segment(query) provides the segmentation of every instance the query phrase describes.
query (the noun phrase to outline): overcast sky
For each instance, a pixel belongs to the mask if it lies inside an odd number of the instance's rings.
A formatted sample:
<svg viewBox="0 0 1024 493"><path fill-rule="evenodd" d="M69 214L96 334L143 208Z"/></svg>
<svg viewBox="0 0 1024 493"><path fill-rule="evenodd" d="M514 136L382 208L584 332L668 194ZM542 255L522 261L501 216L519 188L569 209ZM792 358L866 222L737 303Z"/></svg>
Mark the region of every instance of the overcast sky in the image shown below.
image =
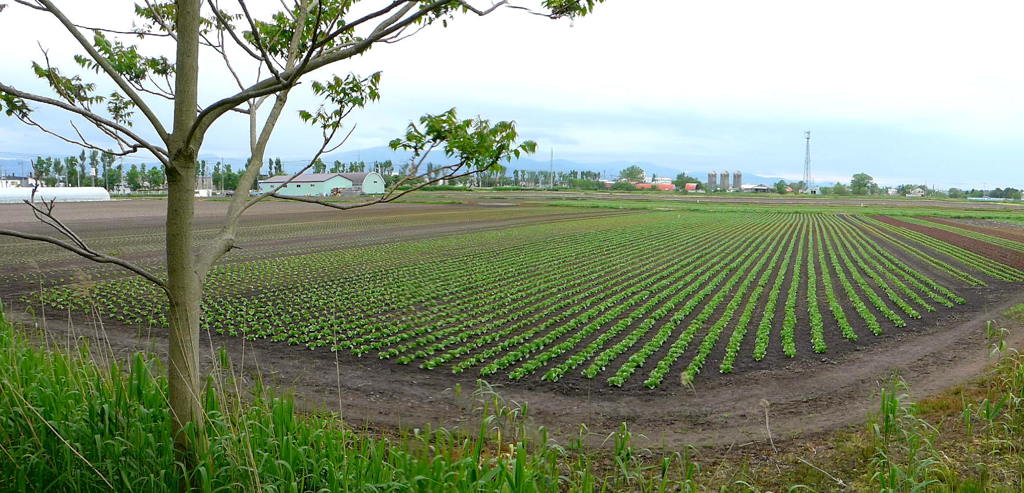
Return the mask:
<svg viewBox="0 0 1024 493"><path fill-rule="evenodd" d="M358 127L346 150L383 146L418 115L457 107L461 115L516 120L524 137L538 140L544 159L552 147L556 157L587 163L629 160L654 163L701 176L709 169L739 169L748 174L800 178L803 165L803 130L812 130L813 175L819 180L847 180L852 173L867 172L883 184L916 183L968 187L1024 186L1024 65L1019 61L1024 42L1024 2L880 1L761 1L609 0L592 15L575 21L553 21L507 9L485 18L461 16L446 29L436 25L396 45L383 46L355 60L331 67L335 73L383 71L381 101L351 118ZM51 60L70 70L74 44L47 15L14 4L0 14L0 78L22 89L44 91L42 84L30 76L29 62L42 59L36 41L49 49ZM301 124L294 111L315 106L316 100L299 91L272 141L267 155L291 159L307 157L318 143L318 133ZM64 154L72 149L9 118L0 118L0 153L7 155ZM60 2L77 23L130 27L131 1ZM205 142L203 154L236 157L248 155L244 121L236 118L218 123ZM229 93L231 87L213 58L203 67L201 98L207 102ZM41 120L66 128L66 118L51 112L39 112Z"/></svg>

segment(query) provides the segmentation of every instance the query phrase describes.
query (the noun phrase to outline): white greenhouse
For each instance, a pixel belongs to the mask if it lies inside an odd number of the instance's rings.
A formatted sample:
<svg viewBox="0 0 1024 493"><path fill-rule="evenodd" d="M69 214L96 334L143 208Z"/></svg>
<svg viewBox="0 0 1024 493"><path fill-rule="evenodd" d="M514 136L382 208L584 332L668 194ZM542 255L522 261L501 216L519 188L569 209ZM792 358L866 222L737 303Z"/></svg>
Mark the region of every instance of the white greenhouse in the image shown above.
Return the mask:
<svg viewBox="0 0 1024 493"><path fill-rule="evenodd" d="M40 187L36 194L36 201L48 201L53 200L61 202L107 201L111 200L109 193L103 187ZM31 199L33 187L17 187L0 189L0 203L19 203Z"/></svg>

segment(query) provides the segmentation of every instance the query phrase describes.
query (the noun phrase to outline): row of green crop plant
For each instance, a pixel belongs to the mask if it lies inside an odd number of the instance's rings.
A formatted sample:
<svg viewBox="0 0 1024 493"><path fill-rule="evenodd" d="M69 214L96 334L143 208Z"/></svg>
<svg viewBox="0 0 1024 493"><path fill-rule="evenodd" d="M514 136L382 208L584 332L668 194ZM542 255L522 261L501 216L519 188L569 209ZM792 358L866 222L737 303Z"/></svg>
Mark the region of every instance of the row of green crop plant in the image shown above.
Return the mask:
<svg viewBox="0 0 1024 493"><path fill-rule="evenodd" d="M896 308L915 318L920 316L910 302L916 303L930 311L936 310L922 296L927 296L947 307L964 301L955 293L911 268L897 258L866 243L862 239L848 240L848 235L864 235L833 216L816 216L801 225L794 237L807 242L809 253L806 258L808 270L822 273L821 284L842 337L855 341L858 337L848 319L833 285L833 276L837 279L871 332L881 334L881 326L869 307L860 300L857 288L873 301L872 306L897 326L905 322L883 299L877 292L885 294ZM542 357L511 372L512 377L518 379L543 366L545 362L564 353L571 353L576 344L591 334L600 334L559 364L549 369L544 378L554 381L597 353L596 361L584 369L583 375L591 378L604 370L606 366L647 335L656 320L644 319L635 328L605 350L600 350L628 327L623 321L633 322L638 318L634 314L620 320L608 330L602 332L592 328L565 339ZM709 328L689 365L684 369L683 380L692 380L701 369L707 357L718 343L719 335L742 300L741 296L755 275L755 270L744 281L718 321ZM730 338L720 371L731 371L747 325L775 266L778 257L783 251L780 247L771 258L764 252L757 254L771 260L771 269L760 275L755 289ZM622 385L637 367L642 366L648 355L660 349L673 329L670 325L647 343L647 349L631 356L619 372L608 380L614 385ZM701 328L699 320L683 332L674 352L669 350L670 359L681 350ZM824 351L824 323L810 325L813 350ZM649 383L661 384L658 378L667 373L672 363L662 363ZM828 226L834 222L843 225L844 231ZM683 299L678 294L671 302L678 305ZM856 289L849 279L847 272L857 280ZM951 297L947 299L934 291L941 290ZM800 259L793 267L793 272L799 272ZM720 292L719 301L725 298L727 289ZM788 258L793 252L791 244L785 254ZM782 275L774 277L781 287ZM708 315L718 306L712 303ZM773 313L763 319L770 322ZM808 318L814 320L810 307ZM657 314L664 315L668 311L660 310Z"/></svg>
<svg viewBox="0 0 1024 493"><path fill-rule="evenodd" d="M884 324L902 328L922 314L965 303L953 290L901 258L939 266L956 281L972 284L973 277L870 221L832 214L757 214L666 212L623 215L559 225L533 226L421 241L234 264L219 268L209 281L203 326L224 334L344 351L459 373L474 370L489 378L503 374L514 381L537 377L554 382L575 371L585 378L603 377L611 386L642 385L653 388L664 385L669 375L680 374L682 383L692 382L712 362L723 373L735 372L745 350L758 362L772 349L792 358L807 340L810 352L827 352L830 334L861 343L865 335L882 333ZM142 280L116 280L84 288L70 287L46 290L39 301L62 310L91 310L128 323L164 324L161 298L146 293ZM374 253L384 258L361 262Z"/></svg>
<svg viewBox="0 0 1024 493"><path fill-rule="evenodd" d="M601 259L608 264L595 269L588 275L585 270L577 270L581 273L572 278L563 286L554 285L555 291L546 293L549 303L536 306L546 313L552 302L560 304L566 296L585 292L584 296L590 299L612 291L615 285L624 282L633 282L631 278L645 277L650 275L637 270L634 266L620 262L619 258L646 253L652 248L663 253L647 258L648 262L659 258L658 263L648 263L649 267L656 270L668 268L677 254L687 255L697 253L703 242L721 232L710 229L692 234L683 231L684 237L668 244L661 243L664 235L654 239L649 243L634 243L632 247L616 253L621 254L614 257ZM487 339L493 340L495 335L491 332L500 328L500 323L482 327L478 326L461 332L455 336L455 340L466 341L470 338L486 334ZM530 311L512 315L512 319L521 327L537 321ZM432 359L427 366L433 367L450 358L442 357ZM497 333L506 334L512 332L504 329ZM442 345L442 349L449 346L450 341ZM437 350L431 350L428 355L434 354ZM562 317L569 314L562 312ZM670 251L672 255L664 255ZM579 305L578 299L574 304Z"/></svg>
<svg viewBox="0 0 1024 493"><path fill-rule="evenodd" d="M717 245L703 249L696 255L686 258L684 269L688 270L687 275L674 286L672 291L663 291L653 298L646 304L619 320L611 329L603 332L591 342L560 364L550 369L542 378L549 380L558 380L561 376L593 358L595 360L582 371L584 375L591 378L604 369L606 365L640 340L653 328L658 321L671 313L673 318L679 317L682 312L687 309L687 304L676 310L684 301L704 286L706 281L719 269L740 254L742 250L735 248L738 243L743 249L742 237L735 234L729 235L718 235L716 239ZM618 334L630 326L635 321L639 321L638 326L630 332L619 342L606 349L605 348ZM572 347L558 347L558 353L551 356L557 356ZM695 305L691 303L688 310L692 310Z"/></svg>
<svg viewBox="0 0 1024 493"><path fill-rule="evenodd" d="M884 229L877 227L867 222L861 221L851 216L845 216L845 221L855 225L875 237L882 239L887 243L894 246L902 252L927 264L971 286L988 286L985 282L949 263L925 252L909 243L900 239L900 236Z"/></svg>
<svg viewBox="0 0 1024 493"><path fill-rule="evenodd" d="M651 305L641 304L652 297L661 295L687 275L688 271L684 266L677 264L665 269L658 269L653 275L642 278L616 291L610 296L597 303L589 310L523 344L508 349L503 356L483 367L480 373L485 376L492 374L526 358L565 337L572 342L571 347L587 336L606 327L607 324L625 314L630 308L640 305L642 309L650 309ZM555 349L562 352L566 347L564 343ZM542 353L540 358L548 358L550 353ZM509 375L514 379L518 377L514 373Z"/></svg>
<svg viewBox="0 0 1024 493"><path fill-rule="evenodd" d="M631 233L627 232L623 242L608 241L591 243L563 251L541 252L542 256L549 262L549 274L544 283L531 292L532 296L527 304L519 306L509 306L509 301L515 298L515 290L509 289L509 282L500 282L505 278L515 279L519 277L491 266L489 271L499 277L487 281L492 299L481 300L464 291L453 293L437 313L459 318L457 323L438 326L428 334L418 334L416 327L422 324L414 318L402 317L403 325L408 325L405 332L392 342L410 341L380 352L380 357L392 357L435 341L441 337L452 335L492 320L494 310L499 309L514 320L533 310L541 308L553 298L565 284L564 275L567 270L582 272L600 272L605 268L610 267L611 253L639 254L635 242L627 239ZM516 265L525 265L535 277L541 269L535 262L517 262ZM659 238L658 242L671 242L680 232L667 230L664 236ZM404 355L399 361L410 362L417 355ZM364 340L354 341L365 344ZM354 350L359 351L363 347L358 347ZM587 279L596 277L591 274Z"/></svg>
<svg viewBox="0 0 1024 493"><path fill-rule="evenodd" d="M1024 252L1024 242L1009 239L984 233L939 222L920 219L912 217L901 217L900 220L909 223L943 230L967 237L990 243L1020 252Z"/></svg>
<svg viewBox="0 0 1024 493"><path fill-rule="evenodd" d="M428 241L317 254L222 266L212 273L207 281L207 297L204 301L204 327L231 334L246 330L257 336L268 336L279 327L310 315L309 310L319 309L319 315L365 313L369 310L382 311L391 307L380 303L397 299L424 302L437 298L439 281L448 280L459 283L458 274L463 274L458 257L445 257L430 265L419 263L386 269L365 267L366 259L386 257L385 265L410 264L400 259L416 259L433 250L451 248L468 242L450 239ZM166 325L165 304L160 292L139 279L124 279L90 285L87 292L72 286L54 289L45 293L50 303L57 308L87 311L97 302L102 315L128 323ZM322 296L320 291L334 290L349 292L344 296ZM490 237L494 233L484 233L473 238ZM426 279L419 280L409 277L408 272ZM476 252L483 260L490 252ZM351 294L353 284L363 287ZM534 227L530 233L545 234ZM414 289L420 296L412 297ZM555 241L556 251L562 250Z"/></svg>
<svg viewBox="0 0 1024 493"><path fill-rule="evenodd" d="M990 259L982 255L954 245L926 234L903 227L894 225L870 217L856 216L860 221L888 231L933 249L946 255L985 274L997 279L1014 282L1024 282L1024 271L1012 267Z"/></svg>

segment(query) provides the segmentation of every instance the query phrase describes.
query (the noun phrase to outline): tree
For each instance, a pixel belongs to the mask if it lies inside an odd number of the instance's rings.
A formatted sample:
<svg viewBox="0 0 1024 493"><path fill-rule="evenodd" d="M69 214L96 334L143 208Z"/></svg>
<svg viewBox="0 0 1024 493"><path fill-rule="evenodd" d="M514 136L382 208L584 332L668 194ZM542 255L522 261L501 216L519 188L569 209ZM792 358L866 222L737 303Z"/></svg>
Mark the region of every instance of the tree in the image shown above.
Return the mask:
<svg viewBox="0 0 1024 493"><path fill-rule="evenodd" d="M0 228L0 234L51 243L93 261L115 264L147 279L165 292L168 300L168 362L169 398L175 447L187 469L196 459L185 431L191 426L202 437L198 357L200 305L205 277L224 253L236 247L236 231L240 216L255 203L267 197L313 202L340 210L392 201L417 188L398 189L421 179L421 185L500 168L504 162L535 150L533 142L519 142L514 123L458 118L454 109L422 117L390 146L410 153L407 174L386 193L368 202L340 204L276 194L280 187L251 198L247 192L253 186L290 92L297 87L307 87L324 102L313 111L299 110L299 118L320 132L321 144L302 171L309 169L321 156L338 148L352 132L341 131L349 113L379 99L380 74L331 76L322 81L302 81L311 72L366 53L377 45L401 41L422 28L451 22L461 14L487 15L506 4L504 0L479 8L470 0L398 0L366 9L352 9L359 0L298 0L281 4L285 10L263 19L251 15L244 0L238 0L238 11L226 11L216 2L189 0L146 2L133 8L140 21L129 37L122 30L94 28L91 38L51 0L19 0L17 4L52 16L83 50L74 59L82 74L53 67L48 60L33 65L33 72L50 86L55 96L31 93L0 81L0 104L5 114L86 149L107 150L118 157L144 151L165 169L168 190L166 224L166 277L91 248L62 224L50 205L28 201L29 207L56 226L60 236L44 236ZM225 216L214 237L197 245L193 222L197 159L210 126L232 111L249 119L249 154ZM55 108L93 127L110 142L104 146L75 131L45 129L33 116L36 105ZM200 49L219 59L215 64L203 65L203 80L210 80L218 70L238 88L216 100L200 101ZM545 17L573 19L590 13L600 0L543 0ZM173 58L146 54L147 46L131 44L150 37L165 40L175 48ZM426 181L419 167L436 150L451 164L440 165ZM172 102L171 118L161 118L153 99ZM99 94L93 73L110 82L111 94ZM242 82L247 73L255 79Z"/></svg>
<svg viewBox="0 0 1024 493"><path fill-rule="evenodd" d="M215 190L223 190L224 177L222 170L222 163L219 161L214 164L213 170L211 176L212 183Z"/></svg>
<svg viewBox="0 0 1024 493"><path fill-rule="evenodd" d="M632 165L620 171L619 176L620 180L623 180L631 182L639 182L643 181L645 177L645 173L643 169L636 165Z"/></svg>
<svg viewBox="0 0 1024 493"><path fill-rule="evenodd" d="M702 183L698 179L687 175L685 172L678 174L673 182L674 185L680 190L684 189L687 183Z"/></svg>
<svg viewBox="0 0 1024 493"><path fill-rule="evenodd" d="M785 194L786 192L787 184L785 180L778 180L774 185L775 192L779 194Z"/></svg>
<svg viewBox="0 0 1024 493"><path fill-rule="evenodd" d="M126 175L126 181L129 188L133 191L139 190L142 186L142 175L137 164L132 164L129 169Z"/></svg>
<svg viewBox="0 0 1024 493"><path fill-rule="evenodd" d="M845 184L837 182L831 189L830 193L836 195L849 195L850 192L849 189Z"/></svg>
<svg viewBox="0 0 1024 493"><path fill-rule="evenodd" d="M390 160L386 160L384 161L375 163L376 165L376 171L387 179L389 177L394 174L394 163ZM501 170L502 176L504 176L505 170Z"/></svg>
<svg viewBox="0 0 1024 493"><path fill-rule="evenodd" d="M149 184L151 188L162 188L165 181L165 177L162 168L158 166L154 166L146 172L145 180L150 183Z"/></svg>
<svg viewBox="0 0 1024 493"><path fill-rule="evenodd" d="M869 188L873 183L873 179L871 176L864 173L860 173L853 175L850 185L850 192L855 195L867 195L869 192Z"/></svg>
<svg viewBox="0 0 1024 493"><path fill-rule="evenodd" d="M611 185L611 190L622 191L633 191L637 190L635 185L626 181L619 181Z"/></svg>
<svg viewBox="0 0 1024 493"><path fill-rule="evenodd" d="M98 171L98 166L100 161L99 156L99 151L93 149L89 155L89 161L90 173L91 181L90 186L96 186L96 179Z"/></svg>

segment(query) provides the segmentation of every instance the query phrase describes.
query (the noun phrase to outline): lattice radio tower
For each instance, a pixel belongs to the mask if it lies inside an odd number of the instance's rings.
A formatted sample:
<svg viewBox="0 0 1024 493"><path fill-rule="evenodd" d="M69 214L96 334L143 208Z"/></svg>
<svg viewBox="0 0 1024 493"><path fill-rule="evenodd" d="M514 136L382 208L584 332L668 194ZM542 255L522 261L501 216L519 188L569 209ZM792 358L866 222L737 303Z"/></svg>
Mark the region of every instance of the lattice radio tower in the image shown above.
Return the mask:
<svg viewBox="0 0 1024 493"><path fill-rule="evenodd" d="M804 184L804 191L806 192L810 190L811 186L811 168L810 145L810 131L805 131L805 138L806 142L804 170L803 178Z"/></svg>

